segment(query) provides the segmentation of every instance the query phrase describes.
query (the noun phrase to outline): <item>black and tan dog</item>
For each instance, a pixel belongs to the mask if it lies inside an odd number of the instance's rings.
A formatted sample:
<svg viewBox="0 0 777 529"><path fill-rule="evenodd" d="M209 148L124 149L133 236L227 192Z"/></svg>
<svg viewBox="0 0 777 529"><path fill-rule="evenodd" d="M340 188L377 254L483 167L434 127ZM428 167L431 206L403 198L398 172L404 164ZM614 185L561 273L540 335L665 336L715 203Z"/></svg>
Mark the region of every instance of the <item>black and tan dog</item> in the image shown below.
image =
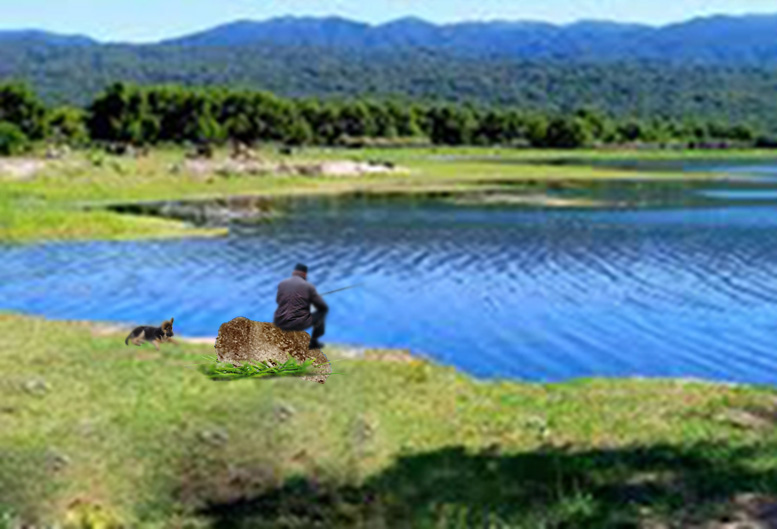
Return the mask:
<svg viewBox="0 0 777 529"><path fill-rule="evenodd" d="M125 340L125 345L129 345L130 341L133 345L140 346L144 342L149 342L153 344L158 351L160 343L178 343L171 338L174 336L173 327L174 317L169 320L162 323L160 327L141 326L132 331Z"/></svg>

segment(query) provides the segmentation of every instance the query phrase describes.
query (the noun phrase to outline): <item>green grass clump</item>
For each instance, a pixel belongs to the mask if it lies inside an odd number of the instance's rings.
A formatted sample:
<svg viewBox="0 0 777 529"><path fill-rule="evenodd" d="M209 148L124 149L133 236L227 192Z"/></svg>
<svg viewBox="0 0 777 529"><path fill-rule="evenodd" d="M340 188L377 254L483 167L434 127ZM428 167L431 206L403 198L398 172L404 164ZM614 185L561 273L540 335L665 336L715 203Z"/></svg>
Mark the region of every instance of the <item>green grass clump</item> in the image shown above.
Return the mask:
<svg viewBox="0 0 777 529"><path fill-rule="evenodd" d="M315 365L313 360L309 359L300 365L292 356L284 364L272 365L266 362L254 363L247 362L240 366L236 366L230 363L219 362L217 357L207 357L210 362L200 365L201 372L213 380L222 381L248 379L309 376L318 374L316 369L325 364Z"/></svg>

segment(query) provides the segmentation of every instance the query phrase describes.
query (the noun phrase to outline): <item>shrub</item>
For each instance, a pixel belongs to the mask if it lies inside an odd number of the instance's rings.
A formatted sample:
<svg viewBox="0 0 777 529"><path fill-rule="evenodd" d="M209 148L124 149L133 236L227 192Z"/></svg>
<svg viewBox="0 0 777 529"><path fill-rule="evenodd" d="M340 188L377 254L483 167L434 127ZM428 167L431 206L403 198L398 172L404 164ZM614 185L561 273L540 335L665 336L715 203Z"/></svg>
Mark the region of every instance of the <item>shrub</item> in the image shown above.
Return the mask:
<svg viewBox="0 0 777 529"><path fill-rule="evenodd" d="M7 156L19 154L25 151L29 146L29 139L19 127L9 122L0 122L0 156Z"/></svg>
<svg viewBox="0 0 777 529"><path fill-rule="evenodd" d="M52 111L48 120L51 137L55 140L59 142L75 145L82 145L88 142L89 136L86 124L86 117L84 112L79 109L67 107L61 107Z"/></svg>
<svg viewBox="0 0 777 529"><path fill-rule="evenodd" d="M777 148L777 136L760 136L756 141L755 145L757 148L772 149Z"/></svg>

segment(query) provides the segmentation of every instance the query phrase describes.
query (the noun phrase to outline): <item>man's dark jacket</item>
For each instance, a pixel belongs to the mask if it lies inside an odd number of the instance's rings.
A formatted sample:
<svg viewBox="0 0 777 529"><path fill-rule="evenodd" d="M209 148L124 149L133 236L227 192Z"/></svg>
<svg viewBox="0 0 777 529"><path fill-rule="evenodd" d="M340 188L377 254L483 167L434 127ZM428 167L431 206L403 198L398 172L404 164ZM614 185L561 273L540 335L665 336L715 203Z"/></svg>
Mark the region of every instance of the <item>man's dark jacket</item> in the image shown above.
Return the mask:
<svg viewBox="0 0 777 529"><path fill-rule="evenodd" d="M313 285L302 278L296 271L291 277L283 281L279 285L276 299L278 306L274 316L274 324L282 330L291 331L299 331L307 329L314 325L310 309L311 303L322 314L328 312L328 307Z"/></svg>

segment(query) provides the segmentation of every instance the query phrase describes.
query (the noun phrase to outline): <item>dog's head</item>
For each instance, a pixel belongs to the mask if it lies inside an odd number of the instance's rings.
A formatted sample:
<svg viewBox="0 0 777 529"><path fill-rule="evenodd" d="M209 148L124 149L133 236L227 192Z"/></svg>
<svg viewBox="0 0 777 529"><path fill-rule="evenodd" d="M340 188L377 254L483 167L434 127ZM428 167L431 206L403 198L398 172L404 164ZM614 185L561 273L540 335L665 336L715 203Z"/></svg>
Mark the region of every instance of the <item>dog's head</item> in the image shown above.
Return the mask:
<svg viewBox="0 0 777 529"><path fill-rule="evenodd" d="M173 327L174 318L172 318L168 321L166 321L162 323L161 328L164 333L166 338L170 338L174 336Z"/></svg>

